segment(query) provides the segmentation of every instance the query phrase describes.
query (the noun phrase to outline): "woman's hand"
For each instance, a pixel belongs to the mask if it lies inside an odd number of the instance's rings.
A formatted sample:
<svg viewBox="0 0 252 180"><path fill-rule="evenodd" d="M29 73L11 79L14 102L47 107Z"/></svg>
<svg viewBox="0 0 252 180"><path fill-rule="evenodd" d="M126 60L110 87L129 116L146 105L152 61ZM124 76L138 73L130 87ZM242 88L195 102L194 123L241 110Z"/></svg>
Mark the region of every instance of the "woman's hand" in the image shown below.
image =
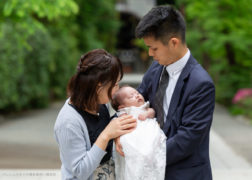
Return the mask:
<svg viewBox="0 0 252 180"><path fill-rule="evenodd" d="M95 143L97 146L104 150L106 149L108 141L115 138L133 131L135 129L136 125L136 119L134 118L130 115L123 115L123 116L116 118L115 118L112 120L110 122L102 132L97 139Z"/></svg>
<svg viewBox="0 0 252 180"><path fill-rule="evenodd" d="M109 139L113 139L124 134L126 134L132 131L133 131L136 126L136 119L134 118L130 115L123 115L117 118L114 118L106 127L102 133L105 133L108 137Z"/></svg>

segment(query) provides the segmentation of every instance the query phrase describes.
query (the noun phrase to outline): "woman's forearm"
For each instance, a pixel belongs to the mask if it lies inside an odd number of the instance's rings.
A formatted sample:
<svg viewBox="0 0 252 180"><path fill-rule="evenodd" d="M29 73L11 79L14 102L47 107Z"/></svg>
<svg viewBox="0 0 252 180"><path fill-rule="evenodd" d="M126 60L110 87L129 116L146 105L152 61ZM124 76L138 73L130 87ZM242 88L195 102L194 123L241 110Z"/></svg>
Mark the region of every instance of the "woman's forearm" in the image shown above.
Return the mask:
<svg viewBox="0 0 252 180"><path fill-rule="evenodd" d="M106 148L110 139L106 133L102 132L98 137L96 141L95 142L96 145L100 148L105 151Z"/></svg>

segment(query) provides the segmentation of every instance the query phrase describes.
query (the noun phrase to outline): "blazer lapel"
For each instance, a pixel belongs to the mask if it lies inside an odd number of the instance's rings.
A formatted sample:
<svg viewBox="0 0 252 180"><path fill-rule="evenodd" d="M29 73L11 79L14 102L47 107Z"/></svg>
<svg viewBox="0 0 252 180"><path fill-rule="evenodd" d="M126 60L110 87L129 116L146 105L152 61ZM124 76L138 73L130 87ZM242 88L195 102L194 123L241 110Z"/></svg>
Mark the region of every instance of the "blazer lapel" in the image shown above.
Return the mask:
<svg viewBox="0 0 252 180"><path fill-rule="evenodd" d="M186 65L182 71L175 87L171 100L169 107L168 114L166 118L166 120L165 124L163 128L163 130L165 133L165 135L168 131L170 127L171 121L172 118L171 118L176 110L179 100L181 96L181 91L183 88L185 82L193 66L193 64L197 63L197 62L191 55Z"/></svg>

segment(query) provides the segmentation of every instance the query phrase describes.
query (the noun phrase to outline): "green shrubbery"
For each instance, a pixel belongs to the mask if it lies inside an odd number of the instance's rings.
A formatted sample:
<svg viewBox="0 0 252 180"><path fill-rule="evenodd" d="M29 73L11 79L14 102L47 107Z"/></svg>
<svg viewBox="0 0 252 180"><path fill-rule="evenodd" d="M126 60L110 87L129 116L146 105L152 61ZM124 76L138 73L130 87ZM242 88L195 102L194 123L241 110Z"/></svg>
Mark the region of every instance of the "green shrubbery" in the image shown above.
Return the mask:
<svg viewBox="0 0 252 180"><path fill-rule="evenodd" d="M24 57L24 51L17 46L18 41L18 37L17 32L14 31L14 27L11 25L7 24L3 24L2 23L1 28L0 49L0 100L1 98L0 105L0 109L20 109L21 105L24 102L20 102L18 91L19 86L19 82L20 76L21 78L24 73L24 68L23 70L24 61L23 63Z"/></svg>
<svg viewBox="0 0 252 180"><path fill-rule="evenodd" d="M209 1L207 7L204 1L192 0L180 0L176 1L178 7L185 15L187 23L187 40L189 47L193 53L193 54L210 73L216 85L216 100L220 103L224 104L232 109L233 109L239 105L232 105L232 100L238 90L242 88L252 88L252 39L252 17L251 8L252 6L251 1L241 0L242 1L229 0ZM251 111L252 107L252 103L246 103L246 108L241 107L243 114L250 114L244 112Z"/></svg>
<svg viewBox="0 0 252 180"><path fill-rule="evenodd" d="M113 50L115 42L115 36L110 36L118 31L119 25L117 18L117 14L114 8L114 0L102 1L87 0L89 1L73 0L47 1L39 0L35 1L31 0L24 1L16 0L3 0L0 4L0 102L0 112L8 112L30 108L43 107L47 106L51 99L66 98L66 86L69 79L74 72L78 61L81 55L87 51L94 48L105 48L110 51Z"/></svg>
<svg viewBox="0 0 252 180"><path fill-rule="evenodd" d="M80 56L80 53L77 47L77 40L74 36L73 37L69 31L56 27L58 28L52 28L51 31L51 35L54 37L51 44L52 48L52 60L48 63L49 67L50 85L50 94L52 99L57 99L66 97L66 86L70 78L73 74L75 70L75 68Z"/></svg>
<svg viewBox="0 0 252 180"><path fill-rule="evenodd" d="M42 107L47 105L49 101L49 85L50 81L49 70L49 65L48 67L49 62L53 60L51 42L52 42L50 34L46 31L44 32L40 30L36 30L33 34L29 36L27 40L28 44L33 48L31 49L25 49L24 52L25 53L23 61L23 73L19 81L19 90L20 98L25 103L24 105L31 107Z"/></svg>

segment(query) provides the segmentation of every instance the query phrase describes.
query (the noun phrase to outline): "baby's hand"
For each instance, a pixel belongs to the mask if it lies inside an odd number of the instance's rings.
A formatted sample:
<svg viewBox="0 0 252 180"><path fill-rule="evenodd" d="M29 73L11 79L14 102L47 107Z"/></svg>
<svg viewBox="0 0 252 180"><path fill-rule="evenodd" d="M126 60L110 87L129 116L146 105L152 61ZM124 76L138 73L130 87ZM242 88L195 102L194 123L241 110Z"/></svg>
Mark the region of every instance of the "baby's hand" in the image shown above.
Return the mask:
<svg viewBox="0 0 252 180"><path fill-rule="evenodd" d="M145 119L149 118L151 119L155 117L155 112L153 108L148 108L146 112L145 113L139 114L138 119L141 120L147 120Z"/></svg>
<svg viewBox="0 0 252 180"><path fill-rule="evenodd" d="M154 118L155 116L155 112L153 108L148 108L147 111L147 118Z"/></svg>
<svg viewBox="0 0 252 180"><path fill-rule="evenodd" d="M148 118L148 114L144 113L143 114L139 114L138 119L143 121L147 119Z"/></svg>

